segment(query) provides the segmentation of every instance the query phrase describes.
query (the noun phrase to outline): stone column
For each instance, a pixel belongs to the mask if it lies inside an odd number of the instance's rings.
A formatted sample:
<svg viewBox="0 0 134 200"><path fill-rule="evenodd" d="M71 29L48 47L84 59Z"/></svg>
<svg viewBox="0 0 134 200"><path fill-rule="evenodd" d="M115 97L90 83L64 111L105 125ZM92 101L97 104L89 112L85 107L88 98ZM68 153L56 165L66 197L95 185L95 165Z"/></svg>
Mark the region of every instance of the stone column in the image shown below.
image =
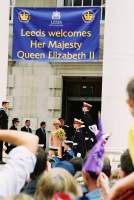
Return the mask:
<svg viewBox="0 0 134 200"><path fill-rule="evenodd" d="M6 98L7 92L7 77L8 59L8 47L9 29L9 0L4 0L1 5L0 8L0 40L0 106L1 104L2 99Z"/></svg>
<svg viewBox="0 0 134 200"><path fill-rule="evenodd" d="M102 117L104 125L106 132L112 132L112 136L109 142L109 148L113 150L113 149L117 150L124 149L128 146L127 141L127 137L129 128L134 121L129 112L126 102L127 97L126 92L126 87L127 83L134 75L134 22L133 24L134 14L133 10L134 6L134 1L132 0L124 1L126 0L120 0L116 1L112 0L108 0L106 4L106 18L105 22L104 45L104 59L103 74L102 97Z"/></svg>
<svg viewBox="0 0 134 200"><path fill-rule="evenodd" d="M64 1L58 0L57 1L57 6L60 7L64 6Z"/></svg>

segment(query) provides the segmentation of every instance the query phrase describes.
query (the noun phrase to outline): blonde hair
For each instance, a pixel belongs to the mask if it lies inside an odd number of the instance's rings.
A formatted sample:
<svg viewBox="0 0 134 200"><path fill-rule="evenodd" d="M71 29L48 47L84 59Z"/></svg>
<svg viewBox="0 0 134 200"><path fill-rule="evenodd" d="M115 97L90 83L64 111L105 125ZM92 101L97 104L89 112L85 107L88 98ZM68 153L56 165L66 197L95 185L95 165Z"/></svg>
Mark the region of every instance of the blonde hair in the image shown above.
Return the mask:
<svg viewBox="0 0 134 200"><path fill-rule="evenodd" d="M53 121L53 125L58 124L59 124L60 127L61 123L60 120L56 119L54 120Z"/></svg>
<svg viewBox="0 0 134 200"><path fill-rule="evenodd" d="M3 199L5 200L32 200L34 199L30 196L26 194L22 193L21 193L17 195L16 195L9 197Z"/></svg>
<svg viewBox="0 0 134 200"><path fill-rule="evenodd" d="M64 169L58 168L54 168L49 171L44 173L40 179L38 183L35 195L36 200L49 200L53 199L53 195L57 192L61 192L70 193L76 196L80 196L82 194L81 192L80 185L79 187L76 181L69 172Z"/></svg>

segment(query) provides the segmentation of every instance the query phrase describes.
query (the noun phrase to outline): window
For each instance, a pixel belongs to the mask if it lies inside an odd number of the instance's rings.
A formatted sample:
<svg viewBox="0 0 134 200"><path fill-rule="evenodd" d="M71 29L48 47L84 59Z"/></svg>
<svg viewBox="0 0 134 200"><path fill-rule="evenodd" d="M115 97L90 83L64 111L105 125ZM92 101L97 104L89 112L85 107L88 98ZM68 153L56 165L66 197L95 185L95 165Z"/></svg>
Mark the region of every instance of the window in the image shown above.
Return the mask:
<svg viewBox="0 0 134 200"><path fill-rule="evenodd" d="M91 6L92 0L84 0L83 2L83 6Z"/></svg>
<svg viewBox="0 0 134 200"><path fill-rule="evenodd" d="M64 0L64 6L100 6L101 8L101 20L105 20L105 0Z"/></svg>
<svg viewBox="0 0 134 200"><path fill-rule="evenodd" d="M73 1L71 0L64 0L64 6L73 6Z"/></svg>
<svg viewBox="0 0 134 200"><path fill-rule="evenodd" d="M82 1L80 0L74 0L74 6L82 6Z"/></svg>

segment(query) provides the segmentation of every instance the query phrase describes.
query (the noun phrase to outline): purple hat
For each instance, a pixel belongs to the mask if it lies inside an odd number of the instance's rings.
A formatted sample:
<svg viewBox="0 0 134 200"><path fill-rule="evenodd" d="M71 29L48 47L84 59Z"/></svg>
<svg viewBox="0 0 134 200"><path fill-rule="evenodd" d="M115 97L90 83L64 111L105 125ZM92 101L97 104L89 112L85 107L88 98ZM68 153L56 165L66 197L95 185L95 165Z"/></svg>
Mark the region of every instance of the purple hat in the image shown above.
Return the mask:
<svg viewBox="0 0 134 200"><path fill-rule="evenodd" d="M104 136L104 133L102 125L101 116L99 111L98 116L98 127L97 129L97 125L93 124L95 125L89 126L89 129L95 134L97 142L98 141Z"/></svg>
<svg viewBox="0 0 134 200"><path fill-rule="evenodd" d="M102 139L98 141L94 146L89 153L87 157L87 159L83 167L83 171L87 172L89 171L94 172L98 174L102 171L103 165L103 158L105 150L105 148L106 140Z"/></svg>

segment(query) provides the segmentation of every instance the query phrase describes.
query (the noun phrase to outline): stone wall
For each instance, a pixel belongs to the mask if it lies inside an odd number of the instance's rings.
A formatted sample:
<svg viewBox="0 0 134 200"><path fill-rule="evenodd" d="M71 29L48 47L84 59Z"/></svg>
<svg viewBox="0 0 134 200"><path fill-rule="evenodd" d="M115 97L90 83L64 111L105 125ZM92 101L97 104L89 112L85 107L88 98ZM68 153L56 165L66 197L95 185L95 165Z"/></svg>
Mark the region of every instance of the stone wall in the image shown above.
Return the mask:
<svg viewBox="0 0 134 200"><path fill-rule="evenodd" d="M10 59L8 70L8 95L12 102L12 108L9 113L10 121L14 117L19 117L22 123L21 126L24 122L24 119L29 118L32 120L33 125L33 129L36 129L39 125L40 121L44 120L48 122L48 130L51 130L52 119L61 116L62 100L62 80L63 76L102 76L102 62L96 63L63 63L29 62L13 62L12 63ZM50 0L16 0L16 6L26 6L37 7L56 6L57 1L59 6L62 1ZM12 22L10 26L9 54L11 58L12 40ZM101 59L102 61L103 43L103 23L101 26Z"/></svg>

